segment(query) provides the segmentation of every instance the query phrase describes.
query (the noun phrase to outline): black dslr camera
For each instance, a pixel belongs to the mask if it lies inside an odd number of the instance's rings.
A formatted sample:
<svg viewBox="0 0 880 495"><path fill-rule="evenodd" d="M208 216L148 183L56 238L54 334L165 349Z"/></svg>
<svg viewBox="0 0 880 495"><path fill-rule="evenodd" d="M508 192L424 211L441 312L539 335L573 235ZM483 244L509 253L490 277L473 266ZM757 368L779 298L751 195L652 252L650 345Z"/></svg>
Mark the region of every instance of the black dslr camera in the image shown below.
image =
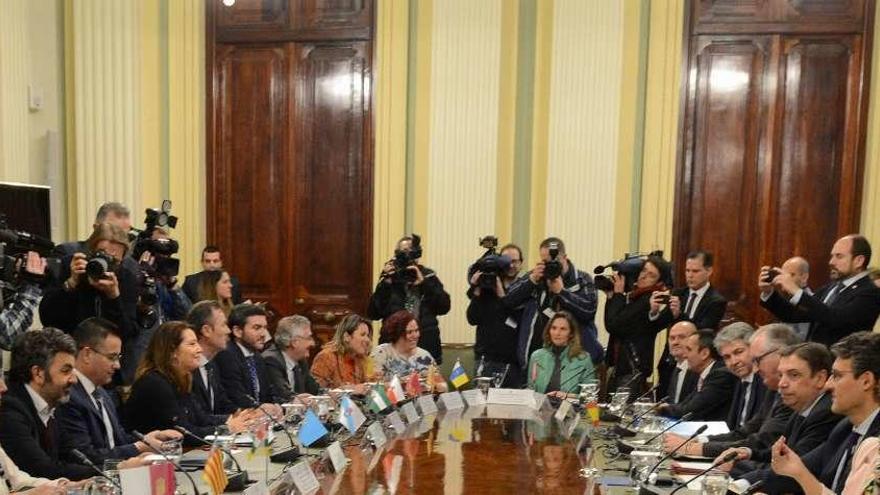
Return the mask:
<svg viewBox="0 0 880 495"><path fill-rule="evenodd" d="M476 271L482 272L477 282L477 287L490 291L494 291L496 286L496 279L510 268L511 262L510 258L497 253L498 240L496 236L488 235L479 240L479 245L486 250L468 269L468 279L469 281Z"/></svg>
<svg viewBox="0 0 880 495"><path fill-rule="evenodd" d="M610 277L603 273L609 269L624 277L624 291L627 292L631 291L643 267L645 262L649 256L654 257L663 258L663 250L657 250L650 253L625 253L622 259L613 261L605 265L598 265L593 272L595 276L594 283L597 290L605 291L609 291L613 290L614 284Z"/></svg>
<svg viewBox="0 0 880 495"><path fill-rule="evenodd" d="M114 271L117 267L116 259L102 250L96 252L91 254L88 258L85 271L88 278L96 281L108 278L105 273Z"/></svg>
<svg viewBox="0 0 880 495"><path fill-rule="evenodd" d="M550 259L544 263L544 280L552 280L561 276L563 271L562 262L558 259L559 253L559 247L557 242L549 242L548 249Z"/></svg>
<svg viewBox="0 0 880 495"><path fill-rule="evenodd" d="M411 266L417 266L417 262L422 256L423 252L420 235L415 234L411 234L412 239L411 248L408 250L396 249L392 261L394 270L390 275L392 283L414 283L417 279L417 275L412 271L407 268Z"/></svg>
<svg viewBox="0 0 880 495"><path fill-rule="evenodd" d="M0 214L0 286L14 291L21 282L28 281L42 285L50 281L56 281L61 279L62 268L61 259L52 256L55 246L50 240L27 232L10 229L7 223L5 215ZM26 272L26 256L31 250L47 260L47 267L42 277Z"/></svg>

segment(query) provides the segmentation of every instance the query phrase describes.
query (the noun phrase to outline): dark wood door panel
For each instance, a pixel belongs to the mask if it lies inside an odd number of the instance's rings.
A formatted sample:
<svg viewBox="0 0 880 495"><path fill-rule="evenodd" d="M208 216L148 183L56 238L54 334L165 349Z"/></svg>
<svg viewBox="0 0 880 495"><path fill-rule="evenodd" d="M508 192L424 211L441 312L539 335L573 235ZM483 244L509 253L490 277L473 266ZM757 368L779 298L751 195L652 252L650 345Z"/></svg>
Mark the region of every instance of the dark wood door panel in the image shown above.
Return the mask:
<svg viewBox="0 0 880 495"><path fill-rule="evenodd" d="M332 30L370 27L372 15L372 2L364 0L291 0L293 4L291 12L291 23L296 29L309 30Z"/></svg>
<svg viewBox="0 0 880 495"><path fill-rule="evenodd" d="M873 6L869 0L694 0L691 5L692 34L729 34L742 33L765 34L794 33L853 33L864 32L866 20Z"/></svg>
<svg viewBox="0 0 880 495"><path fill-rule="evenodd" d="M727 297L736 299L737 295L745 294L752 277L747 275L753 268L753 261L741 255L757 249L758 227L754 219L758 216L758 186L759 160L767 138L761 134L767 130L758 123L766 107L765 74L768 69L770 38L702 37L695 46L696 71L692 77L692 92L688 109L689 127L692 131L688 145L690 151L680 179L681 190L686 191L679 206L679 239L689 239L689 244L676 249L678 266L683 266L685 252L696 247L708 249L725 262L716 265L713 281Z"/></svg>
<svg viewBox="0 0 880 495"><path fill-rule="evenodd" d="M289 18L289 0L238 0L231 6L225 6L218 0L208 0L216 3L217 21L218 30L239 29L280 29L288 26Z"/></svg>
<svg viewBox="0 0 880 495"><path fill-rule="evenodd" d="M250 298L270 301L277 306L276 295L288 285L291 261L288 236L290 221L282 212L289 210L287 184L291 182L290 151L287 143L289 50L282 47L260 46L219 46L217 53L217 97L219 112L215 133L214 168L215 194L211 195L214 226L210 233L211 238L221 240L228 269L240 279L242 291Z"/></svg>

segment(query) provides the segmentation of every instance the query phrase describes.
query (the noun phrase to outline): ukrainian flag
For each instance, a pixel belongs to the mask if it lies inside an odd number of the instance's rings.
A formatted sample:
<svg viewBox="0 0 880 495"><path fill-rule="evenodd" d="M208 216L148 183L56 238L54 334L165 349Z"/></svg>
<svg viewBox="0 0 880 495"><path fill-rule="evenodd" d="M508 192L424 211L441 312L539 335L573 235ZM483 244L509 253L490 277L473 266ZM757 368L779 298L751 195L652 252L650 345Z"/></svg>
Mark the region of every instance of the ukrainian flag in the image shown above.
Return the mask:
<svg viewBox="0 0 880 495"><path fill-rule="evenodd" d="M450 380L457 389L460 389L461 387L469 382L469 378L459 360L457 360L453 368L450 376Z"/></svg>

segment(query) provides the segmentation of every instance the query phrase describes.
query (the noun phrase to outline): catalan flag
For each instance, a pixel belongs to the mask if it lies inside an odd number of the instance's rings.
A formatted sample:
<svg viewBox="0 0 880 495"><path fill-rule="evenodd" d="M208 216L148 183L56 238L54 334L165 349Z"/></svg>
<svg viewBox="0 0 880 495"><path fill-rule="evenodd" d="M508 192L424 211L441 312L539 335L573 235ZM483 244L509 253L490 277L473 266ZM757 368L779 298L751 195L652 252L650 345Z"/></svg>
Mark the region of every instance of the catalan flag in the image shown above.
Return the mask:
<svg viewBox="0 0 880 495"><path fill-rule="evenodd" d="M460 362L460 360L456 360L455 364L450 375L450 380L457 389L459 389L470 381L463 367Z"/></svg>
<svg viewBox="0 0 880 495"><path fill-rule="evenodd" d="M224 491L228 484L228 480L223 465L223 452L218 448L212 448L205 465L203 473L203 478L210 488L213 495L220 495Z"/></svg>

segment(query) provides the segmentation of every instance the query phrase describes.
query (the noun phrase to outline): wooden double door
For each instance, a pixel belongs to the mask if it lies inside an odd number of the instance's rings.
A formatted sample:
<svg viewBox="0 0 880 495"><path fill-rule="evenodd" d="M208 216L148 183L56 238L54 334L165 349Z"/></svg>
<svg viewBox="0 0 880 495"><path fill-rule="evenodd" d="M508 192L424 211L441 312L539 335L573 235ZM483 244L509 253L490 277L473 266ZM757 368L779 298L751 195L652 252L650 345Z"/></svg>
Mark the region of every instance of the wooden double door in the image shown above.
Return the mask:
<svg viewBox="0 0 880 495"><path fill-rule="evenodd" d="M372 158L371 83L373 11L372 0L239 0L229 8L217 0L207 0L207 119L208 123L207 210L208 241L221 247L227 269L239 278L244 297L257 301L267 301L279 316L301 314L310 318L320 341L327 341L337 321L348 312L365 312L370 289L372 232Z"/></svg>
<svg viewBox="0 0 880 495"><path fill-rule="evenodd" d="M805 257L811 264L811 286L816 287L828 281L827 263L831 246L838 237L858 230L860 213L874 1L866 0L770 0L755 2L695 0L689 3L686 71L683 80L683 118L677 185L674 244L675 265L683 268L686 252L697 247L710 250L716 257L714 284L730 301L731 316L748 321L766 321L769 315L758 309L757 275L762 264L778 266L793 254Z"/></svg>

